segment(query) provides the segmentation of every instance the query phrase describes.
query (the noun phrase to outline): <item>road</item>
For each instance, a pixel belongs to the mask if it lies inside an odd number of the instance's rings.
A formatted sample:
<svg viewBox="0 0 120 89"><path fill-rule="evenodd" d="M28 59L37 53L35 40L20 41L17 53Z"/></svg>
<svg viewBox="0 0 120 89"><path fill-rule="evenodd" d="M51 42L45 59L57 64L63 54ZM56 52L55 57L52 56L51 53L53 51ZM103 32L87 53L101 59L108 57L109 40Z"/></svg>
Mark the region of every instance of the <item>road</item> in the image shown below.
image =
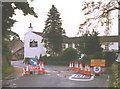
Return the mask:
<svg viewBox="0 0 120 89"><path fill-rule="evenodd" d="M19 79L14 80L11 82L9 87L107 87L108 79L108 75L103 75L103 74L99 76L95 76L94 80L90 81L77 81L69 80L69 77L73 75L74 74L73 72L69 72L67 71L68 67L62 66L64 67L59 66L55 66L45 65L45 67L46 73L42 75L36 74L26 75L22 75L24 76L19 77ZM23 61L14 61L10 63L15 66L22 67L24 68L26 66L21 62Z"/></svg>

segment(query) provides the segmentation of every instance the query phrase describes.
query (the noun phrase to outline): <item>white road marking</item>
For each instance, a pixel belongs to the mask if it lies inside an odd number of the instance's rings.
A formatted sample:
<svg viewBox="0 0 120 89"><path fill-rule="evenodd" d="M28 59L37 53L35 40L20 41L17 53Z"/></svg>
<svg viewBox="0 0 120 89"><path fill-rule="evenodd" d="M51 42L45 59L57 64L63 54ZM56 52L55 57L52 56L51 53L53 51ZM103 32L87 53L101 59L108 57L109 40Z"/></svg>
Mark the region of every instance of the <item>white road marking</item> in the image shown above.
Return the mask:
<svg viewBox="0 0 120 89"><path fill-rule="evenodd" d="M105 81L109 81L110 80L110 76L108 74L108 79Z"/></svg>
<svg viewBox="0 0 120 89"><path fill-rule="evenodd" d="M57 76L60 76L60 74L57 74Z"/></svg>
<svg viewBox="0 0 120 89"><path fill-rule="evenodd" d="M68 78L70 79L68 80L80 81L89 81L93 80L95 75L92 75L90 79L76 79L72 78L74 77L78 74L74 74Z"/></svg>
<svg viewBox="0 0 120 89"><path fill-rule="evenodd" d="M84 77L82 76L84 75L80 75L80 78Z"/></svg>
<svg viewBox="0 0 120 89"><path fill-rule="evenodd" d="M74 77L77 78L79 76L77 75Z"/></svg>
<svg viewBox="0 0 120 89"><path fill-rule="evenodd" d="M85 75L83 75L83 78L85 78Z"/></svg>
<svg viewBox="0 0 120 89"><path fill-rule="evenodd" d="M74 74L68 78L71 80L75 75L76 77L76 74L75 74Z"/></svg>

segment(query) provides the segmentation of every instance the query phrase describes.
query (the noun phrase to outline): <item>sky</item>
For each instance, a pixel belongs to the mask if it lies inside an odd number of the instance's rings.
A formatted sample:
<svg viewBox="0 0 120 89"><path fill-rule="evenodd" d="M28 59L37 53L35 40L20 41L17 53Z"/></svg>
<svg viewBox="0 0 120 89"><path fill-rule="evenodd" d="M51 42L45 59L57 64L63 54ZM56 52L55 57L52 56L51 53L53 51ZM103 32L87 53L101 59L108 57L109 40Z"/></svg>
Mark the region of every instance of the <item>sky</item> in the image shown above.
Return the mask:
<svg viewBox="0 0 120 89"><path fill-rule="evenodd" d="M35 17L30 15L24 16L23 15L22 11L20 10L15 10L16 15L13 15L13 19L16 19L18 22L15 23L11 30L19 34L21 40L24 41L24 35L27 31L28 33L28 28L30 23L32 23L33 31L40 32L42 32L45 26L45 21L46 21L48 17L47 18L47 14L52 7L52 5L56 5L55 6L60 14L60 16L62 20L62 26L64 30L65 28L66 34L69 37L73 37L77 36L77 32L79 31L79 27L80 23L81 23L85 20L83 11L82 10L82 1L84 0L35 0L32 2L29 0L28 1L30 5L30 7L34 7L34 11L37 13L38 17L39 18L35 18ZM116 30L118 26L117 21L118 21L117 18L113 21L114 23L111 30L111 35L116 35L118 34L118 30ZM104 35L104 30L102 27L100 31L99 30L100 35Z"/></svg>

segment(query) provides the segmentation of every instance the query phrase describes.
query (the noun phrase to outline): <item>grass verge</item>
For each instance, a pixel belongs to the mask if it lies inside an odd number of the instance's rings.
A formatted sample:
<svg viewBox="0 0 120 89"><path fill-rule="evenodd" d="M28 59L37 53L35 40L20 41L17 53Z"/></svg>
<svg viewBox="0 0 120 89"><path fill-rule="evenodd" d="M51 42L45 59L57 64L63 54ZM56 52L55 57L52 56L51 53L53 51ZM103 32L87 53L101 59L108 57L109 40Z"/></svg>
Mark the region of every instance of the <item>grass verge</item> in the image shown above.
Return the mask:
<svg viewBox="0 0 120 89"><path fill-rule="evenodd" d="M7 68L3 70L3 80L4 78L4 77L9 76L13 71L14 73L14 67L12 66L11 66L7 67Z"/></svg>
<svg viewBox="0 0 120 89"><path fill-rule="evenodd" d="M111 72L112 72L110 76L111 76L111 80L110 87L119 88L120 88L120 63L114 62L111 67Z"/></svg>

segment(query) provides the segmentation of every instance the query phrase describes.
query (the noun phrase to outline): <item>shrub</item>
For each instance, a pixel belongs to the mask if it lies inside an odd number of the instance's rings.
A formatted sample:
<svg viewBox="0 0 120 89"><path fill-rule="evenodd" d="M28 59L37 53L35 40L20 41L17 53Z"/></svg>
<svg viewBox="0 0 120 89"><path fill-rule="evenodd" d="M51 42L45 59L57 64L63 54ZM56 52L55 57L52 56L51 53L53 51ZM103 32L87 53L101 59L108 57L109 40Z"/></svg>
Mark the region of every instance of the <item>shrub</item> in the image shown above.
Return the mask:
<svg viewBox="0 0 120 89"><path fill-rule="evenodd" d="M115 52L113 52L107 51L109 52L104 52L104 58L106 61L106 65L105 63L106 67L110 67L117 57L117 56Z"/></svg>
<svg viewBox="0 0 120 89"><path fill-rule="evenodd" d="M46 57L46 64L55 65L68 65L69 63L69 61L73 61L77 59L78 57L77 51L75 49L71 48L67 48L63 53L62 55L56 56L52 56Z"/></svg>
<svg viewBox="0 0 120 89"><path fill-rule="evenodd" d="M62 56L49 56L47 59L46 63L52 65L65 65L66 64L65 60L63 60Z"/></svg>
<svg viewBox="0 0 120 89"><path fill-rule="evenodd" d="M47 55L45 55L41 57L42 58L38 60L40 61L44 61L46 64L47 59Z"/></svg>
<svg viewBox="0 0 120 89"><path fill-rule="evenodd" d="M30 60L31 58L26 57L24 61L25 65L27 61L29 65L30 64Z"/></svg>
<svg viewBox="0 0 120 89"><path fill-rule="evenodd" d="M96 59L104 59L103 54L104 53L99 52L95 52L97 53L93 54L93 58Z"/></svg>
<svg viewBox="0 0 120 89"><path fill-rule="evenodd" d="M65 49L65 50L62 55L63 59L69 62L69 61L73 61L77 59L78 57L77 50L76 50L73 48L69 48Z"/></svg>
<svg viewBox="0 0 120 89"><path fill-rule="evenodd" d="M82 60L83 65L85 65L85 63L91 64L89 63L91 63L91 59L104 59L102 55L103 54L97 53L93 55L85 55Z"/></svg>
<svg viewBox="0 0 120 89"><path fill-rule="evenodd" d="M84 67L86 63L90 64L91 59L95 58L94 57L94 55L85 55L82 59L81 61Z"/></svg>

